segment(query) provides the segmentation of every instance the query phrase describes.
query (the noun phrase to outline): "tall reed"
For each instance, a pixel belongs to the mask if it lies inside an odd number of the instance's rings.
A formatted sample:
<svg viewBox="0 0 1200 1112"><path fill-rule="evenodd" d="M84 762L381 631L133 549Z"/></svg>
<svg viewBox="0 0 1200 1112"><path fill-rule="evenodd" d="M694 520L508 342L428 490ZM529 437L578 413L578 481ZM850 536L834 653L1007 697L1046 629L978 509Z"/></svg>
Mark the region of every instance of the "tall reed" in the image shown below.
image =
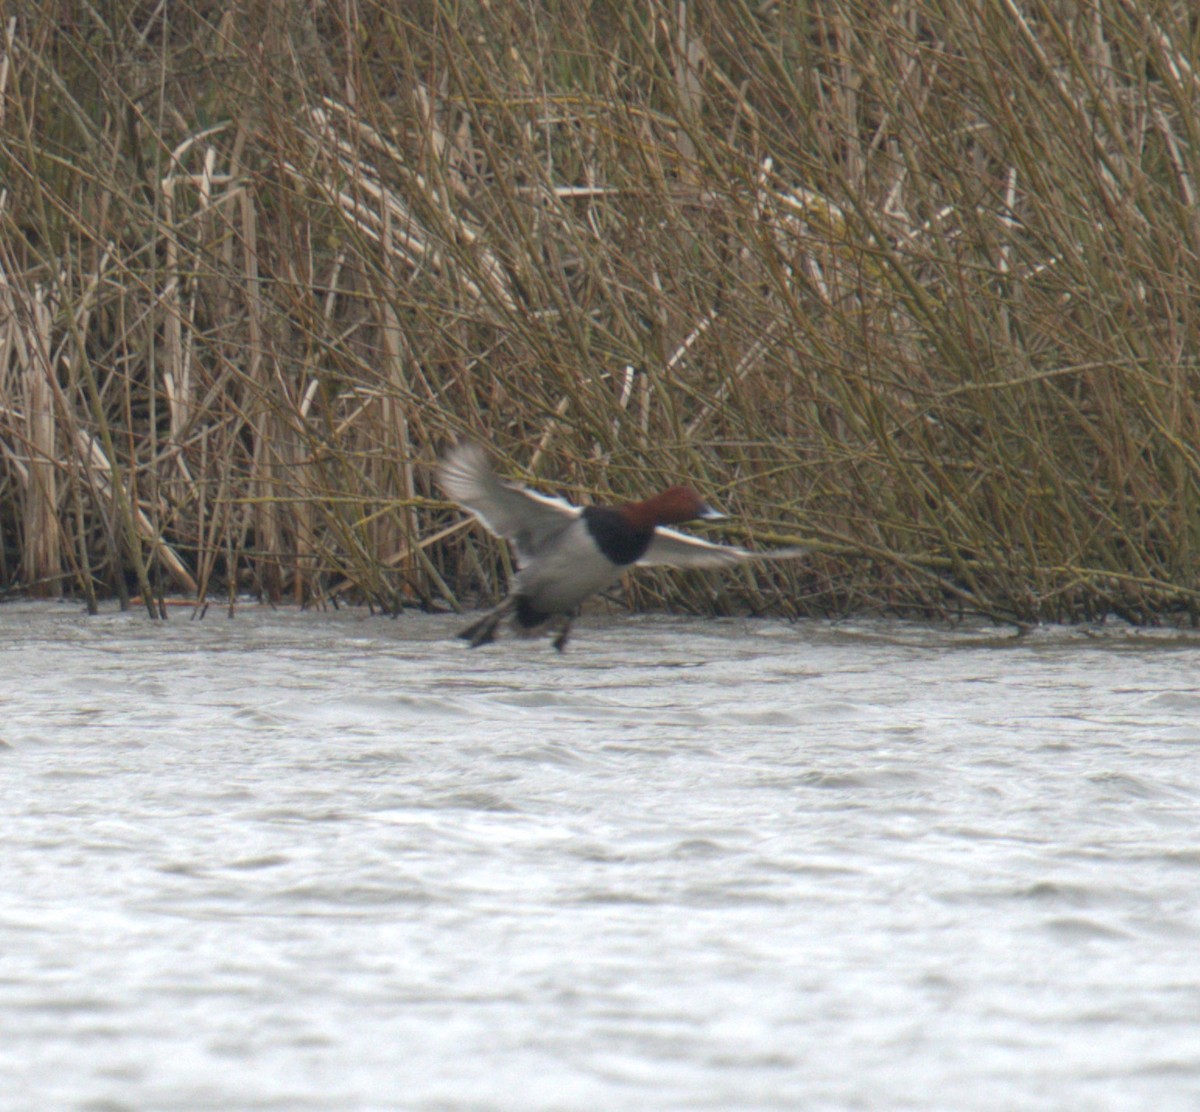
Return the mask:
<svg viewBox="0 0 1200 1112"><path fill-rule="evenodd" d="M1197 211L1200 36L1189 3L976 1L966 4L702 0L382 3L66 4L27 0L0 30L0 579L6 591L238 593L315 603L356 596L387 612L411 604L469 604L501 589L507 553L440 500L430 468L442 446L464 433L488 440L507 473L586 499L625 498L684 476L729 511L740 543L808 542L811 560L723 577L640 577L627 586L631 603L709 612L987 614L1006 621L1195 618L1198 595Z"/></svg>

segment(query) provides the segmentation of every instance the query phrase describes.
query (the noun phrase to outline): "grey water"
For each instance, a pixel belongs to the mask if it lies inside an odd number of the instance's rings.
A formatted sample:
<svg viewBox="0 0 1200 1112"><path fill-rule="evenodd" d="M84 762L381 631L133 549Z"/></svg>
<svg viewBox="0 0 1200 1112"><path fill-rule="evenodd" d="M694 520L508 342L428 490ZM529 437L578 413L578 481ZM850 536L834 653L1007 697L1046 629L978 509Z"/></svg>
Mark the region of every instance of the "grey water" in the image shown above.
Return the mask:
<svg viewBox="0 0 1200 1112"><path fill-rule="evenodd" d="M452 637L458 618L244 609L152 624L141 614L82 615L66 604L0 606L0 1110L223 1109L1197 1109L1200 1097L1200 639L1124 629L1044 630L1019 638L1001 629L621 617L584 619L563 657L543 643L503 643L473 652Z"/></svg>

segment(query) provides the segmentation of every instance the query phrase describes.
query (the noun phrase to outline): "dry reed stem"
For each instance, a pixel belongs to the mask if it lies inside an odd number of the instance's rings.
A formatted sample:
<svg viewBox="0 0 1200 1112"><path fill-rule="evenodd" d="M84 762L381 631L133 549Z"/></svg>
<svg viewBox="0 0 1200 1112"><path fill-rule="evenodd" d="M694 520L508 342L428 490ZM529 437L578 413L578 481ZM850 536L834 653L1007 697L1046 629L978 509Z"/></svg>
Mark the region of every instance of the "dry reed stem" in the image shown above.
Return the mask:
<svg viewBox="0 0 1200 1112"><path fill-rule="evenodd" d="M23 561L33 594L58 595L61 591L61 548L58 521L58 493L54 465L57 455L53 394L49 381L51 362L49 350L50 314L43 289L38 287L28 310L29 331L24 343L17 342L22 354L18 361L24 388L28 460Z"/></svg>

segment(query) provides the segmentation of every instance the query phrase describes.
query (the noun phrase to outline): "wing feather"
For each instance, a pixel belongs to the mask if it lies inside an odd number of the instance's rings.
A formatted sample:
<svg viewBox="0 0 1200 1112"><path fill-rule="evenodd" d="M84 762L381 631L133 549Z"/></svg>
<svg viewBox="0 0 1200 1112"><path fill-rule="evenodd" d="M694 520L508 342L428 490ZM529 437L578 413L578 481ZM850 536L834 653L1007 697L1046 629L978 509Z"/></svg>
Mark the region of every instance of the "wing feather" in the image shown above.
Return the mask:
<svg viewBox="0 0 1200 1112"><path fill-rule="evenodd" d="M439 484L447 496L472 513L494 534L513 541L522 564L536 554L580 516L581 510L562 499L538 493L519 485L506 482L496 476L486 453L479 445L467 441L459 444L445 456L438 468Z"/></svg>
<svg viewBox="0 0 1200 1112"><path fill-rule="evenodd" d="M640 566L671 566L683 568L710 568L725 567L749 561L792 559L807 555L805 548L793 547L762 551L754 551L736 546L716 544L669 528L658 527L647 551L636 563Z"/></svg>

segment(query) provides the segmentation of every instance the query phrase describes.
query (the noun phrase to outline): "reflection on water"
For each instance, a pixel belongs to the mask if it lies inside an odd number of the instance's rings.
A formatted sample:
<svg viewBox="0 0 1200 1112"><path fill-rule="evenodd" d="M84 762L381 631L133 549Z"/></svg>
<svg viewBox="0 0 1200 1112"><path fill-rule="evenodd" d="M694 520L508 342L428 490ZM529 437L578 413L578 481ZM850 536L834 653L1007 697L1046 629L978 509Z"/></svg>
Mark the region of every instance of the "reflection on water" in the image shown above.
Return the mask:
<svg viewBox="0 0 1200 1112"><path fill-rule="evenodd" d="M421 1108L1190 1109L1200 1106L1200 641L1176 635L1053 630L1018 639L988 628L952 632L878 623L794 624L658 619L588 620L564 657L536 643L472 652L450 637L458 619L265 611L154 626L137 614L84 618L62 605L0 607L0 827L5 832L0 910L0 1084L5 1109L288 1109Z"/></svg>

